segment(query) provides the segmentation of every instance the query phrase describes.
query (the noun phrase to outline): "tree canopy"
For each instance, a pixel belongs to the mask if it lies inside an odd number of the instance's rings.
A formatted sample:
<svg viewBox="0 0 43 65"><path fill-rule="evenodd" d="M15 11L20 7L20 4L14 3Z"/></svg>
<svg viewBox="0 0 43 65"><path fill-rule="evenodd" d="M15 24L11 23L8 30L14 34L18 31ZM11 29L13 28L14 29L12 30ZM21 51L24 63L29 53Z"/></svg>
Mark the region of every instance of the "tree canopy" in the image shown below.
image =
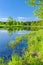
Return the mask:
<svg viewBox="0 0 43 65"><path fill-rule="evenodd" d="M25 0L27 4L29 4L33 6L40 6L41 5L42 7L43 3L43 0Z"/></svg>
<svg viewBox="0 0 43 65"><path fill-rule="evenodd" d="M43 0L26 0L26 4L33 6L36 6L36 10L34 11L34 15L38 17L39 18L43 19Z"/></svg>

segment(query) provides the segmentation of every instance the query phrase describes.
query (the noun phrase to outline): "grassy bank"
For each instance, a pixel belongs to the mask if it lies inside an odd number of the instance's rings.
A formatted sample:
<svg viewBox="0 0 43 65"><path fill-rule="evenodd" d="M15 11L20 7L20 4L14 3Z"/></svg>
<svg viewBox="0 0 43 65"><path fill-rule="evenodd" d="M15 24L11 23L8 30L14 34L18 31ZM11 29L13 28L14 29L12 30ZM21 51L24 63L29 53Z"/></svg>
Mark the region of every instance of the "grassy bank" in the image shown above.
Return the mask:
<svg viewBox="0 0 43 65"><path fill-rule="evenodd" d="M26 38L28 42L28 46L26 50L24 51L23 49L23 55L24 53L23 57L20 56L16 54L17 55L13 54L12 56L12 60L11 60L6 64L9 65L43 65L43 30L41 28L41 30L30 32L29 34L25 35L24 34L24 38ZM15 47L15 45L20 44L18 43L22 41L22 35L21 37L17 37L16 40L17 41L18 39L18 42L13 42L10 44L11 48ZM0 60L1 62L0 63L1 65L5 65L2 61L3 60Z"/></svg>

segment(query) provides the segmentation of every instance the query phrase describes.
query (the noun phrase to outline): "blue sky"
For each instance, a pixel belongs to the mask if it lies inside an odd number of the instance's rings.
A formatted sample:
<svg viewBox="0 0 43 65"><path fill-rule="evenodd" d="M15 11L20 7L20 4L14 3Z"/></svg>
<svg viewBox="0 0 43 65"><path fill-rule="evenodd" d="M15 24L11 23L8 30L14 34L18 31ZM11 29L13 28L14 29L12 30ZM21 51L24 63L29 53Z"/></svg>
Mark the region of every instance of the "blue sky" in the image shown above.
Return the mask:
<svg viewBox="0 0 43 65"><path fill-rule="evenodd" d="M38 18L33 15L33 10L34 12L35 7L27 6L29 5L25 4L24 0L0 0L0 20L5 20L10 16L14 18L15 19L20 20L24 19L23 20L25 19L26 20L37 20Z"/></svg>

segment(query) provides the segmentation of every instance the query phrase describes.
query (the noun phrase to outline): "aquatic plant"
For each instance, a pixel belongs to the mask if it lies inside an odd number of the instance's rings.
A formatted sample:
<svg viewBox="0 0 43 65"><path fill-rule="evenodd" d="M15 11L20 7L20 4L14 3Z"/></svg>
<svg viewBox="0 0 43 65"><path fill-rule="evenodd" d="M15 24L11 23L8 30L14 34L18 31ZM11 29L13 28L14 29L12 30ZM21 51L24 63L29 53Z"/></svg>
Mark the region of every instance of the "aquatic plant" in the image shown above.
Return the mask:
<svg viewBox="0 0 43 65"><path fill-rule="evenodd" d="M22 36L18 36L20 37L16 37L14 41L10 41L9 45L12 49L13 48L17 45L22 41Z"/></svg>
<svg viewBox="0 0 43 65"><path fill-rule="evenodd" d="M16 39L16 43L17 43L21 42L23 37L21 36L17 37L16 37L15 41Z"/></svg>
<svg viewBox="0 0 43 65"><path fill-rule="evenodd" d="M9 45L12 49L13 48L16 46L16 42L12 41L10 41Z"/></svg>

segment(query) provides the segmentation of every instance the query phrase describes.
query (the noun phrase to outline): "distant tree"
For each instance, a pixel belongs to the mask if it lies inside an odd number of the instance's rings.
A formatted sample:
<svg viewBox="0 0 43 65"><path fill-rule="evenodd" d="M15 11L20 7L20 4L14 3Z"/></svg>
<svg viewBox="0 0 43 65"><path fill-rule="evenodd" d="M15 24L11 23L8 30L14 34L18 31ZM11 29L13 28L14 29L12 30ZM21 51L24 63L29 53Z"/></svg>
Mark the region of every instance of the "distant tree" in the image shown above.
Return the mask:
<svg viewBox="0 0 43 65"><path fill-rule="evenodd" d="M4 22L0 21L0 25L3 25L3 23Z"/></svg>
<svg viewBox="0 0 43 65"><path fill-rule="evenodd" d="M6 22L7 25L12 25L13 23L13 18L9 16L7 21Z"/></svg>
<svg viewBox="0 0 43 65"><path fill-rule="evenodd" d="M13 20L13 25L17 25L17 21L15 20Z"/></svg>

